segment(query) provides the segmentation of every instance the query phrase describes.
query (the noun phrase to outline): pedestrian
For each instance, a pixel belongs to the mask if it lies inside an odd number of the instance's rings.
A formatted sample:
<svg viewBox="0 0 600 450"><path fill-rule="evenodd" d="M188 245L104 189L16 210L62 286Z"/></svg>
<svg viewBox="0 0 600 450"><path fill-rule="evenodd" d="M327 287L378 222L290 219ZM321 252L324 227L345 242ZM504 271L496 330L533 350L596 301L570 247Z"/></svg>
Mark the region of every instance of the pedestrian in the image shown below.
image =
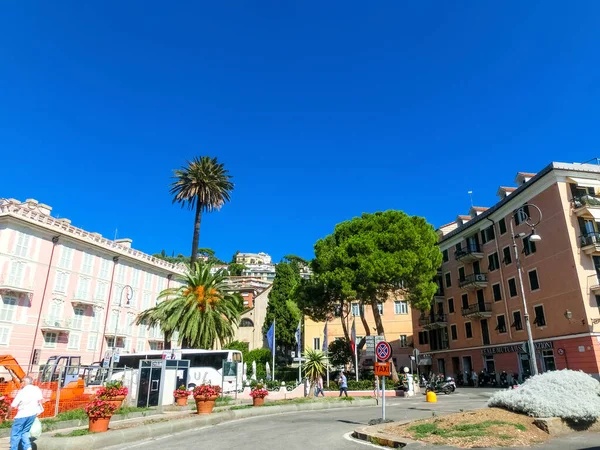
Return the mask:
<svg viewBox="0 0 600 450"><path fill-rule="evenodd" d="M343 392L347 398L348 396L347 390L348 388L347 383L347 379L343 372L340 372L338 381L340 389L340 392L339 397L341 397Z"/></svg>
<svg viewBox="0 0 600 450"><path fill-rule="evenodd" d="M323 384L323 379L321 375L319 375L318 379L317 377L316 390L316 397L320 396L319 395L320 392L322 396L325 397L324 393Z"/></svg>
<svg viewBox="0 0 600 450"><path fill-rule="evenodd" d="M19 450L19 444L22 444L22 450L32 450L29 434L31 428L37 416L43 412L43 398L42 393L39 387L32 385L33 381L31 377L25 376L22 382L23 386L19 391L11 404L11 408L19 408L12 425L10 440L10 450Z"/></svg>

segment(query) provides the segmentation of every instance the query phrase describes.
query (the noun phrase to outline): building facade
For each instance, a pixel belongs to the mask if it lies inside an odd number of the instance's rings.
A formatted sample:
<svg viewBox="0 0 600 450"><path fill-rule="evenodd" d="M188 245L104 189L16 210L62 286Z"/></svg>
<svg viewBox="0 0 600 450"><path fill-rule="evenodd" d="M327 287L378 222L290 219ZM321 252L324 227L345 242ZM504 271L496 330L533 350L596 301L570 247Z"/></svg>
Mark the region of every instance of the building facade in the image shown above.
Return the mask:
<svg viewBox="0 0 600 450"><path fill-rule="evenodd" d="M13 199L0 199L0 350L12 354L22 366L43 364L50 355L80 355L83 363L88 364L102 359L104 352L115 344L125 352L139 352L152 349L162 349L163 337L159 329L135 325L134 321L138 313L156 304L158 294L165 288L178 286L177 276L183 274L183 267L172 264L131 248L131 239L110 240L71 225L68 219L51 217L52 208L31 199L23 203Z"/></svg>
<svg viewBox="0 0 600 450"><path fill-rule="evenodd" d="M273 262L271 256L263 252L258 253L236 253L236 263L246 265L262 265L264 264L269 265Z"/></svg>
<svg viewBox="0 0 600 450"><path fill-rule="evenodd" d="M274 281L276 273L276 266L272 264L246 264L246 268L242 271L242 275L246 277L250 277L255 278L271 283Z"/></svg>
<svg viewBox="0 0 600 450"><path fill-rule="evenodd" d="M254 298L252 307L245 310L240 317L240 322L235 335L234 340L248 343L249 350L259 349L267 347L266 339L263 333L263 326L265 322L268 303L268 296L272 288L272 284L264 289L260 290Z"/></svg>
<svg viewBox="0 0 600 450"><path fill-rule="evenodd" d="M393 360L397 368L404 366L410 367L411 363L410 357L413 351L413 326L411 305L401 297L391 295L387 301L379 304L379 308L385 333L385 339L391 344L393 353ZM327 323L328 345L337 339L343 339L345 335L342 322L344 320L350 338L353 322L356 330L356 339L358 344L366 334L360 315L360 306L358 302L352 302L344 313L331 318ZM323 349L325 326L325 322L316 322L305 316L304 321L304 349ZM359 368L364 369L372 368L374 361L373 351L363 347L359 361ZM371 307L367 305L364 309L364 317L369 327L371 336L377 335L373 313Z"/></svg>
<svg viewBox="0 0 600 450"><path fill-rule="evenodd" d="M530 373L523 295L524 291L531 327L539 372L566 368L584 371L598 377L600 370L600 191L600 167L586 164L552 163L537 174L517 173L516 187L502 187L498 190L499 202L491 208L472 208L468 216L459 216L455 222L443 226L438 230L443 258L439 279L440 287L429 312L424 314L414 313L415 345L420 351L420 366L423 371L455 375L484 369L490 372L516 374L522 379ZM522 286L517 271L517 255L521 265ZM534 233L541 236L541 242L530 238ZM530 225L537 223L534 231ZM541 221L537 208L542 212Z"/></svg>

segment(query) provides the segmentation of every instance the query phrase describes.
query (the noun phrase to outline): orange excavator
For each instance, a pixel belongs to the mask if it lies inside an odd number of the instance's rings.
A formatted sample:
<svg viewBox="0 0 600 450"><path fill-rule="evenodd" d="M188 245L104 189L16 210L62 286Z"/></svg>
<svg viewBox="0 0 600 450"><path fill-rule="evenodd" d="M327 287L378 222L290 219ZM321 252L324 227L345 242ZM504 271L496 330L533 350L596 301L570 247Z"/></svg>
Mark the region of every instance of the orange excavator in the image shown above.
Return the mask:
<svg viewBox="0 0 600 450"><path fill-rule="evenodd" d="M61 412L83 407L91 398L91 394L85 393L85 382L81 372L85 375L86 368L81 367L80 356L51 356L46 363L40 367L40 372L34 382L42 391L44 398L44 412L40 417L47 417L54 416L56 412ZM12 400L22 385L23 378L27 375L14 357L10 355L0 355L0 365L12 376L9 382L0 376L0 395L4 395Z"/></svg>

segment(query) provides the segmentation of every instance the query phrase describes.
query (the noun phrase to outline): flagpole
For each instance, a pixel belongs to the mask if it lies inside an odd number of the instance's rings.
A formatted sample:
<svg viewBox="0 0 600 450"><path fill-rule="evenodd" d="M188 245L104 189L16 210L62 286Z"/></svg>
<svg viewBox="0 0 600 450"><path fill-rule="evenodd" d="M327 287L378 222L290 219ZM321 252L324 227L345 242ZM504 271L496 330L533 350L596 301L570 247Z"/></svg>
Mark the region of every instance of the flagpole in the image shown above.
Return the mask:
<svg viewBox="0 0 600 450"><path fill-rule="evenodd" d="M328 342L326 344L326 369L327 373L326 375L327 387L329 387L330 380L329 377L329 367L328 348ZM328 329L327 328L328 322L326 319L326 325L325 327L327 332L325 337L326 337L328 341Z"/></svg>
<svg viewBox="0 0 600 450"><path fill-rule="evenodd" d="M297 346L299 362L299 377L298 382L300 383L302 379L301 372L302 374L302 364L301 347L302 347L301 343L302 339L301 326L301 318L298 327L298 339Z"/></svg>
<svg viewBox="0 0 600 450"><path fill-rule="evenodd" d="M272 371L272 380L275 381L275 362L276 342L276 322L274 318L273 327L273 342L272 361L273 366Z"/></svg>
<svg viewBox="0 0 600 450"><path fill-rule="evenodd" d="M354 346L355 365L355 378L357 382L358 380L358 365L357 348L356 341L355 339Z"/></svg>

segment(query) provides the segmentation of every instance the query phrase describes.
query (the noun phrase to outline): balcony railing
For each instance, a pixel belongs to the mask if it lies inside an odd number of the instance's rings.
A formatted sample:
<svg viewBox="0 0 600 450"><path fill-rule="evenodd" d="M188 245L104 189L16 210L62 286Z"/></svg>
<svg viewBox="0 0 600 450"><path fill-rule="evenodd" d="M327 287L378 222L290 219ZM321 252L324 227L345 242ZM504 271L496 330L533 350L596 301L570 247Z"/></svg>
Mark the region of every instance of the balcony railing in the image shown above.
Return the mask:
<svg viewBox="0 0 600 450"><path fill-rule="evenodd" d="M419 318L419 325L424 328L432 328L443 327L447 325L447 314L436 314L432 317L428 316Z"/></svg>
<svg viewBox="0 0 600 450"><path fill-rule="evenodd" d="M584 247L592 245L596 245L600 246L600 233L596 232L590 232L580 236L580 247Z"/></svg>
<svg viewBox="0 0 600 450"><path fill-rule="evenodd" d="M475 273L473 274L467 274L464 278L459 280L459 287L467 287L471 286L478 287L483 287L487 286L488 281L488 277L487 273Z"/></svg>
<svg viewBox="0 0 600 450"><path fill-rule="evenodd" d="M492 303L484 302L486 303L480 303L472 304L467 308L462 308L462 315L465 317L477 317L475 316L484 317L491 317L492 309Z"/></svg>
<svg viewBox="0 0 600 450"><path fill-rule="evenodd" d="M0 291L11 291L24 294L32 294L34 291L34 283L30 280L20 279L22 280L16 280L6 274L0 276Z"/></svg>
<svg viewBox="0 0 600 450"><path fill-rule="evenodd" d="M68 332L71 327L71 319L64 319L52 317L42 317L40 329L50 331L59 331Z"/></svg>
<svg viewBox="0 0 600 450"><path fill-rule="evenodd" d="M574 208L577 209L583 207L600 207L600 197L589 195L586 195L575 197L573 199Z"/></svg>
<svg viewBox="0 0 600 450"><path fill-rule="evenodd" d="M483 256L480 245L477 243L468 243L465 247L455 250L455 259L461 261L467 262L481 259Z"/></svg>

